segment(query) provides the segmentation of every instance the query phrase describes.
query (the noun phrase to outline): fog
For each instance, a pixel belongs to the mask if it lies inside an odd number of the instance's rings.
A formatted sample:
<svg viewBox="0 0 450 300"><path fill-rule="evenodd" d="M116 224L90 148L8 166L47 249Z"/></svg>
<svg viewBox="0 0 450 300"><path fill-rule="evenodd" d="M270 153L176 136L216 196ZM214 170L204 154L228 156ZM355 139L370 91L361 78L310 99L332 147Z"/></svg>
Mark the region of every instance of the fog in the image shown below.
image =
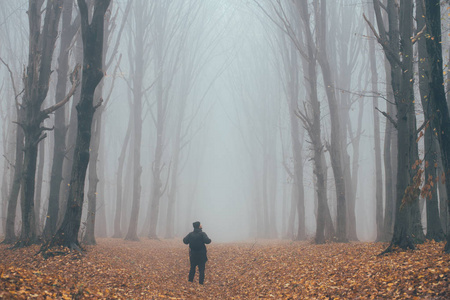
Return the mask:
<svg viewBox="0 0 450 300"><path fill-rule="evenodd" d="M374 14L365 1L353 0L327 1L326 48L337 106L336 111L330 110L326 83L322 77L323 67L316 63L317 81L308 75L307 41L305 27L293 1L266 0L213 0L135 1L112 0L105 26L109 32L104 50L107 67L100 94L93 99L97 102L102 98L102 119L97 164L98 185L96 191L96 237L113 237L118 198L117 185L122 182L122 205L120 209L120 236L125 238L131 220L137 220L137 235L141 238L180 238L192 230L192 222L201 221L204 230L214 242L244 241L258 239L313 239L316 232L318 202L313 140L301 115L313 120L310 81L315 80L320 108L320 139L325 161L327 200L332 220L336 227L339 202L330 153L334 148L331 116L336 113L342 128L338 138L342 144L342 165L348 202L351 185L354 192L354 225L355 235L350 240L374 241L377 237L374 114L374 99L379 117L380 151L383 147L388 120L380 113L387 111L388 88L384 54L362 16ZM4 232L14 158L16 119L14 96L22 90L22 72L27 63L28 25L26 1L0 1L0 47L1 109L2 177L1 227ZM41 142L44 155L37 165L43 168L43 178L36 184L41 185L39 213L42 220L37 231L42 233L47 215L55 137L50 130ZM60 43L57 39L48 95L43 106L51 106L55 101ZM307 0L314 43L319 43L319 8ZM378 91L373 91L369 61L369 40L375 41L375 50ZM76 49L80 44L79 30L71 40L69 52L69 71L79 59ZM295 184L303 186L303 215L299 212L293 188ZM63 107L68 129L75 97ZM90 183L87 176L82 220L86 219L88 207L87 192ZM119 173L120 157L127 135L129 139L123 163L123 173ZM56 126L53 113L42 125L49 128ZM295 126L300 149L294 149L292 130ZM417 103L418 125L423 121L421 104ZM152 215L156 217L156 237L151 233ZM138 214L132 216L133 200L140 204ZM140 196L133 188L136 177L140 184ZM302 182L296 171L294 164L301 164ZM72 13L73 21L79 12L75 0ZM143 173L136 176L136 156ZM383 177L382 196L385 204L386 196ZM141 126L142 133L139 137L134 126ZM87 223L82 223L80 234L84 234ZM136 119L142 119L141 125L132 125ZM66 137L66 151L72 147ZM10 74L15 81L16 91L12 86ZM304 236L297 230L303 224ZM419 149L423 150L423 142L419 141ZM136 113L137 100L141 108ZM15 226L19 230L20 216Z"/></svg>

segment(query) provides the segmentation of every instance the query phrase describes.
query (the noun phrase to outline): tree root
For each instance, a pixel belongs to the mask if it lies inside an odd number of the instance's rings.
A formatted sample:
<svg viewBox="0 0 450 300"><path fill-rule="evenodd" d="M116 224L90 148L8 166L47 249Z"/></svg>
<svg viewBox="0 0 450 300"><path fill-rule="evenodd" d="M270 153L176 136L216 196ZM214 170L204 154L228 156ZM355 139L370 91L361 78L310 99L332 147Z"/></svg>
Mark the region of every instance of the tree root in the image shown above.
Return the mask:
<svg viewBox="0 0 450 300"><path fill-rule="evenodd" d="M57 243L53 240L49 240L49 241L42 245L40 249L35 255L42 254L42 255L45 259L56 256L63 256L71 254L75 254L78 256L82 256L85 251L78 243L61 241L61 243Z"/></svg>
<svg viewBox="0 0 450 300"><path fill-rule="evenodd" d="M14 244L17 240L17 238L5 238L0 244L9 245L10 245Z"/></svg>
<svg viewBox="0 0 450 300"><path fill-rule="evenodd" d="M390 253L394 252L398 249L409 250L407 249L415 250L416 247L410 238L403 239L405 240L394 242L393 240L390 244L384 251L379 254L378 255L378 256L382 256L387 254Z"/></svg>

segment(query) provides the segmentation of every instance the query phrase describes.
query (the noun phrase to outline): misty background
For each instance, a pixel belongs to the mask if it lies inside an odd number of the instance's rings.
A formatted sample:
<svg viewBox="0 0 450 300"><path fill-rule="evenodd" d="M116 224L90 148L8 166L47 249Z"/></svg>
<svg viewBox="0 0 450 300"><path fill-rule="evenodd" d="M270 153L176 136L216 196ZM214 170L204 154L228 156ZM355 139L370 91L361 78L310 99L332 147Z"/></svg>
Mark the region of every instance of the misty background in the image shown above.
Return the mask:
<svg viewBox="0 0 450 300"><path fill-rule="evenodd" d="M109 10L110 33L106 45L106 61L112 60L103 80L102 125L97 163L98 178L95 228L97 237L112 237L117 213L117 181L122 181L121 234L125 238L131 219L137 219L137 234L142 237L147 236L155 187L155 168L160 172L160 194L156 232L158 238L180 238L192 230L192 221L201 221L204 230L214 242L240 241L258 238L296 238L299 219L293 201L293 173L294 166L290 119L288 66L294 66L298 71L297 109L304 111L309 100L308 80L305 66L291 38L285 32L287 22L293 25L295 21L289 1L193 0L156 1L138 0L113 0ZM327 1L327 47L338 102L347 109L340 116L348 123L345 137L341 138L350 162L349 167L357 178L354 210L357 238L363 241L373 241L377 238L375 186L374 96L378 97L377 110L386 111L387 88L384 53L375 40L379 93L372 93L369 59L369 40L375 41L362 15L373 15L368 1L352 0ZM5 229L6 212L14 161L14 137L16 116L11 74L19 92L23 68L26 64L28 34L27 1L0 0L0 56L4 62L0 67L0 126L3 157L0 161L2 198L1 205L1 231ZM303 169L305 238L312 239L316 230L317 200L311 140L301 120L297 117ZM38 166L42 167L41 188L38 194L40 222L38 232L43 232L47 213L53 154L54 134L49 130L48 137L40 142ZM321 112L321 140L325 146L331 139L331 125L325 85L318 65L317 70L317 89ZM337 204L335 183L329 154L325 148L327 198L332 220L336 220ZM138 215L132 217L134 160L136 146L140 151L140 205ZM77 53L80 43L78 31L71 40L69 52L69 71L80 58ZM53 61L50 91L43 106L54 103L58 61L56 54ZM137 76L142 78L140 116L133 111ZM382 146L388 120L379 112L379 131ZM142 133L139 147L132 122L138 118L142 119ZM72 100L62 108L68 123L74 112ZM124 157L122 178L118 178L119 161L124 143L128 143ZM312 34L317 35L313 5L309 3ZM448 60L448 34L443 34L444 56ZM423 121L421 104L416 102L418 124ZM55 119L52 114L44 123L45 127L53 128ZM158 148L162 151L159 166L155 167L156 155ZM87 216L88 204L86 199L83 209L83 221ZM73 3L73 18L78 14L77 4ZM173 234L167 232L168 224L173 222ZM169 195L174 197L173 208L169 208ZM291 54L296 56L295 62L286 60ZM423 156L423 141L419 141L419 150ZM173 221L167 214L170 209L174 211ZM81 228L81 235L87 229L84 221ZM20 227L20 217L16 222L16 232ZM422 217L422 223L426 231L426 218ZM59 53L59 41L54 52ZM86 191L90 182L86 178ZM448 21L443 25L448 31Z"/></svg>

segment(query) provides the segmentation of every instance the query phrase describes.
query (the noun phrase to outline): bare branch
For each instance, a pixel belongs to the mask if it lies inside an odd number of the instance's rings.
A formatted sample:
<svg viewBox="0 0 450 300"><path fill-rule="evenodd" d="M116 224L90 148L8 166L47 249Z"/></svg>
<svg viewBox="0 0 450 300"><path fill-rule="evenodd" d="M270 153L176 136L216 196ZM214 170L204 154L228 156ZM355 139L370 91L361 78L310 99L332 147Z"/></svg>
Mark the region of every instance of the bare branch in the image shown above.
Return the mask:
<svg viewBox="0 0 450 300"><path fill-rule="evenodd" d="M172 161L170 161L168 168L168 174L167 176L165 185L163 189L161 190L160 195L161 197L164 194L167 189L169 181L170 174L171 170L171 165Z"/></svg>
<svg viewBox="0 0 450 300"><path fill-rule="evenodd" d="M425 121L424 121L420 127L416 130L416 134L417 134L421 131L428 125L429 125L430 121L431 120L427 120Z"/></svg>
<svg viewBox="0 0 450 300"><path fill-rule="evenodd" d="M118 61L114 69L113 73L113 77L110 89L106 98L105 102L105 106L107 105L110 99L114 86L114 85L116 78L117 71L119 67L121 61L122 55L121 53L118 60Z"/></svg>
<svg viewBox="0 0 450 300"><path fill-rule="evenodd" d="M388 113L381 111L376 107L374 108L378 111L383 115L392 123L395 128L397 128L397 123Z"/></svg>
<svg viewBox="0 0 450 300"><path fill-rule="evenodd" d="M41 118L43 119L47 118L49 114L55 111L64 105L68 102L75 92L76 88L79 84L80 80L79 75L79 71L81 67L80 64L77 64L74 69L71 75L72 86L69 92L63 100L48 108L43 110L41 113Z"/></svg>
<svg viewBox="0 0 450 300"><path fill-rule="evenodd" d="M422 29L413 37L411 39L412 44L414 44L420 37L425 31L427 27L425 24Z"/></svg>
<svg viewBox="0 0 450 300"><path fill-rule="evenodd" d="M103 102L103 98L100 98L98 103L94 106L94 110L95 110L101 106Z"/></svg>
<svg viewBox="0 0 450 300"><path fill-rule="evenodd" d="M16 105L18 106L17 98L21 94L17 93L17 91L14 79L13 73L10 68L8 64L0 57L0 61L4 64L7 69L9 73L12 84L13 89L15 97Z"/></svg>
<svg viewBox="0 0 450 300"><path fill-rule="evenodd" d="M399 58L397 54L393 53L392 49L390 48L386 39L381 37L380 36L376 31L374 27L367 18L363 12L363 17L374 34L377 39L378 43L382 46L385 52L388 59L396 64L401 68L403 69L402 63Z"/></svg>

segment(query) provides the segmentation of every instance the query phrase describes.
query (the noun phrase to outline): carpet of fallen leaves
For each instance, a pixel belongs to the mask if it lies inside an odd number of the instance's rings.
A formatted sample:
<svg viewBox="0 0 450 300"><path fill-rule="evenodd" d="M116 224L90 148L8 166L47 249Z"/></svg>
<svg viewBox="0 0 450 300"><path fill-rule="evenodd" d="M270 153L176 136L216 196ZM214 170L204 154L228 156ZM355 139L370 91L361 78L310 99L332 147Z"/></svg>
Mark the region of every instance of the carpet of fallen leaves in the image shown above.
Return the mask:
<svg viewBox="0 0 450 300"><path fill-rule="evenodd" d="M87 247L82 255L72 254L44 259L38 252L40 246L11 250L0 244L0 299L117 299L250 299L263 298L286 299L352 299L356 298L421 299L450 299L450 255L443 253L443 243L427 242L414 251L397 252L382 256L377 256L387 245L380 243L356 243L316 245L306 242L272 241L254 241L246 243L209 244L205 285L199 286L197 274L194 283L187 282L189 264L187 247L179 240L151 240L143 239L139 242L132 242L116 239L97 239L98 245Z"/></svg>

